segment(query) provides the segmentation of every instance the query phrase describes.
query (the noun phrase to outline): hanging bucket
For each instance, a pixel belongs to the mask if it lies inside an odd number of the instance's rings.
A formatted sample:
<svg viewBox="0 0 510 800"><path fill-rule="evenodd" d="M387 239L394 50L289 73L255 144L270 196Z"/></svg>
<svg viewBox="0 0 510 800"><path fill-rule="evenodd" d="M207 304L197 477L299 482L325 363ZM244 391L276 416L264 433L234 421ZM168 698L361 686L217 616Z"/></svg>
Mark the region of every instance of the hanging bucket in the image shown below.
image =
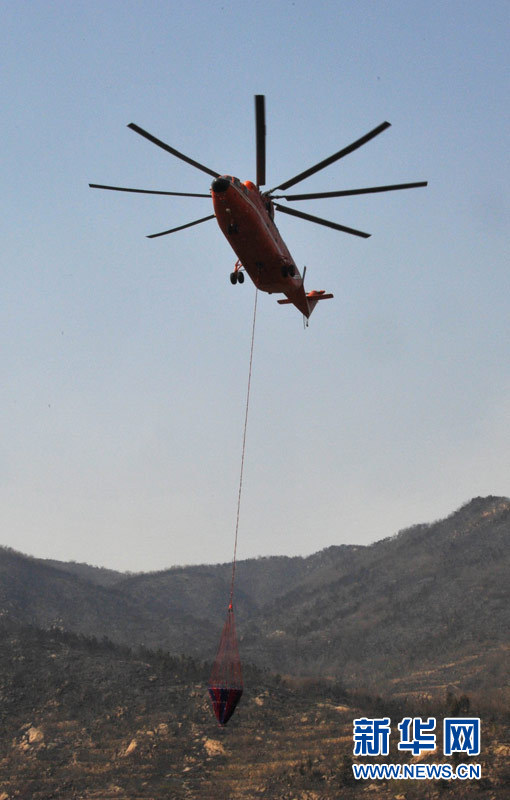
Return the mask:
<svg viewBox="0 0 510 800"><path fill-rule="evenodd" d="M214 713L220 725L225 726L233 714L243 692L242 670L239 656L233 608L231 603L228 609L226 622L223 629L217 654L213 666L208 686Z"/></svg>

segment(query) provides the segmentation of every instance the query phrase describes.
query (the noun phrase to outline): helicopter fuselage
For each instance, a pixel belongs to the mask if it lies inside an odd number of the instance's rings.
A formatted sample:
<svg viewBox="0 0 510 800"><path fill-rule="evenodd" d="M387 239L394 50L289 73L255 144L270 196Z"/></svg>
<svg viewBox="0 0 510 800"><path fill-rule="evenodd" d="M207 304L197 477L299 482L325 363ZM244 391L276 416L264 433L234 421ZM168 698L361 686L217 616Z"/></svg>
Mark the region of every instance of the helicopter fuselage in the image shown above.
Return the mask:
<svg viewBox="0 0 510 800"><path fill-rule="evenodd" d="M274 209L271 200L263 196L255 184L250 181L241 182L237 177L222 176L212 181L211 192L215 215L219 226L238 258L236 273L243 267L257 288L270 294L281 293L307 317L311 314L310 304L304 289L303 279L293 259L274 222Z"/></svg>

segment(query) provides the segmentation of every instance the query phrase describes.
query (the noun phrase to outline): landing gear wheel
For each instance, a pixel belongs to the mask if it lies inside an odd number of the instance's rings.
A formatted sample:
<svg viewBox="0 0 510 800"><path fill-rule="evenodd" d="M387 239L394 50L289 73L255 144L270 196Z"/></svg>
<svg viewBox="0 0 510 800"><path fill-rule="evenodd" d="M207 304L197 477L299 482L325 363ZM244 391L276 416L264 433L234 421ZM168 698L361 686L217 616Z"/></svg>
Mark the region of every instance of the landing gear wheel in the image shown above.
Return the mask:
<svg viewBox="0 0 510 800"><path fill-rule="evenodd" d="M234 272L233 271L230 275L230 282L234 285L237 283L238 279L238 273Z"/></svg>
<svg viewBox="0 0 510 800"><path fill-rule="evenodd" d="M244 283L244 273L240 272L238 272L237 275L237 280L240 284Z"/></svg>

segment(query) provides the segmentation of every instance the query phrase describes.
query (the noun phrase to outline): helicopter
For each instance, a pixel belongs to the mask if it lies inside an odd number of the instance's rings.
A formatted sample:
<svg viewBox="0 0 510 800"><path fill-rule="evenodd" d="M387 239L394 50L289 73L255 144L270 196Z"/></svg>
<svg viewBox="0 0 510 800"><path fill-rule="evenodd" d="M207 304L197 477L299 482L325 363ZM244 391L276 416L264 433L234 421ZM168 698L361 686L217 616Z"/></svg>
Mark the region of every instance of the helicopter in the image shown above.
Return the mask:
<svg viewBox="0 0 510 800"><path fill-rule="evenodd" d="M334 191L302 194L274 194L286 190L356 150L390 127L390 123L385 121L349 145L304 171L266 191L260 190L266 183L266 148L265 95L255 95L256 159L256 182L248 181L241 182L239 178L219 173L180 152L132 122L127 127L167 152L213 177L209 194L139 189L89 183L90 188L146 194L207 198L212 197L214 213L188 223L147 236L151 239L171 234L216 218L219 226L238 258L230 278L232 284L243 283L246 272L257 288L270 294L282 293L286 299L279 299L278 304L293 304L308 319L319 300L330 299L333 295L322 290L306 292L304 288L305 266L302 276L274 222L275 210L302 219L362 238L368 238L371 234L282 205L275 200L297 201L358 195L425 187L427 181Z"/></svg>

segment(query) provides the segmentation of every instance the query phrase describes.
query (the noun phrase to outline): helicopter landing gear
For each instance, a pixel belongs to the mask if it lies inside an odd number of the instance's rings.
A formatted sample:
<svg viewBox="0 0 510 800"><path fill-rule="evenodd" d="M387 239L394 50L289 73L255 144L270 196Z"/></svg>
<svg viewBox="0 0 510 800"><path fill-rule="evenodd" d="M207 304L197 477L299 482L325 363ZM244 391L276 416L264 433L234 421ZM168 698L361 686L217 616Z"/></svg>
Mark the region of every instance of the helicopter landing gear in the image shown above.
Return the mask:
<svg viewBox="0 0 510 800"><path fill-rule="evenodd" d="M240 284L244 283L244 274L241 270L243 265L238 260L235 265L234 271L230 275L230 280L233 285L240 283Z"/></svg>

